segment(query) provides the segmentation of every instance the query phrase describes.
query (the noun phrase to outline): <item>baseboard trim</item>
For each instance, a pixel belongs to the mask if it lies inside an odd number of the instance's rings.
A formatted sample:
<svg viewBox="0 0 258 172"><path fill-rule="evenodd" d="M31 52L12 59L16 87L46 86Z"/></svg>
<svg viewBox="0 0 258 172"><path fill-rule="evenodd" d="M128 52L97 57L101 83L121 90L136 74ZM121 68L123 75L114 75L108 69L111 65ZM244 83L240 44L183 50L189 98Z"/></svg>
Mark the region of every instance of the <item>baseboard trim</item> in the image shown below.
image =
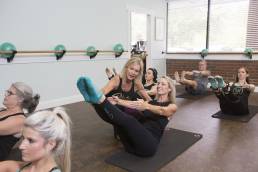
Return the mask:
<svg viewBox="0 0 258 172"><path fill-rule="evenodd" d="M80 95L76 95L74 96L66 97L58 99L55 99L47 101L40 102L36 110L41 110L49 108L51 108L64 105L69 104L70 104L82 101L84 100L82 96Z"/></svg>

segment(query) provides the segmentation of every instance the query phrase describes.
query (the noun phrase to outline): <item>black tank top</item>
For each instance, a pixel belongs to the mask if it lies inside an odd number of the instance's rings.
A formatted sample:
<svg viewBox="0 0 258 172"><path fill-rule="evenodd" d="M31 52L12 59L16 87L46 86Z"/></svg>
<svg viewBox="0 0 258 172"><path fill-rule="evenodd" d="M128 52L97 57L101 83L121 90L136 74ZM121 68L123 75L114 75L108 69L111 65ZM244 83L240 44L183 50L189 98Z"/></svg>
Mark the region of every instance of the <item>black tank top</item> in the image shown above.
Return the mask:
<svg viewBox="0 0 258 172"><path fill-rule="evenodd" d="M145 91L146 90L151 90L151 88L156 84L154 83L150 84L152 85L144 86Z"/></svg>
<svg viewBox="0 0 258 172"><path fill-rule="evenodd" d="M155 83L152 84L147 86L144 86L144 89L147 90L151 90L154 85L155 87ZM155 98L155 95L152 95L150 96L152 100L153 99Z"/></svg>
<svg viewBox="0 0 258 172"><path fill-rule="evenodd" d="M61 172L61 171L58 167L54 167L48 172ZM20 172L27 167L31 165L31 163L27 163L29 164L24 165L22 168L17 170L17 172Z"/></svg>
<svg viewBox="0 0 258 172"><path fill-rule="evenodd" d="M115 95L116 95L120 98L126 100L135 100L137 99L136 95L137 97L136 93L137 94L134 89L134 80L132 80L132 85L130 90L128 91L124 91L122 88L122 78L120 78L119 87L118 85L117 89L113 90L105 96L109 97Z"/></svg>
<svg viewBox="0 0 258 172"><path fill-rule="evenodd" d="M0 161L5 160L10 152L12 148L19 139L20 138L17 138L12 135L3 135L5 136L0 136ZM25 116L25 114L23 113L17 113L15 114L9 115L2 118L0 118L0 121L3 121L10 117L15 116L21 115ZM3 111L5 110L0 110Z"/></svg>
<svg viewBox="0 0 258 172"><path fill-rule="evenodd" d="M145 126L146 130L147 128L157 139L158 137L159 141L162 136L165 128L169 121L167 117L166 116L162 116L158 114L156 114L148 110L144 110L143 113L144 118L139 121ZM160 106L167 106L172 103L170 102L157 102L157 100L152 100L148 103L150 104Z"/></svg>

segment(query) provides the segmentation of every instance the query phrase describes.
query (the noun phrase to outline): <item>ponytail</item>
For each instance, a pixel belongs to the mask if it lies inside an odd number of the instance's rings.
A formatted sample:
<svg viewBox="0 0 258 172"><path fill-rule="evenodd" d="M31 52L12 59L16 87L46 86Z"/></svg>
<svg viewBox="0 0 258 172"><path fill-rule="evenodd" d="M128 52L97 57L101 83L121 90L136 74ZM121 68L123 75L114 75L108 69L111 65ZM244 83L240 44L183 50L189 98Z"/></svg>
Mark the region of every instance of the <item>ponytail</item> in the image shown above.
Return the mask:
<svg viewBox="0 0 258 172"><path fill-rule="evenodd" d="M71 121L69 117L66 112L65 112L63 108L59 107L58 107L53 110L53 112L61 119L62 119L66 126L66 128L64 132L66 133L66 137L63 141L63 146L58 147L60 148L58 149L62 148L61 152L59 149L58 151L57 153L60 153L57 158L58 158L59 163L61 170L61 171L66 172L70 172L71 170L71 163L70 159L71 151L71 134L70 125Z"/></svg>
<svg viewBox="0 0 258 172"><path fill-rule="evenodd" d="M70 152L71 146L71 134L70 127L71 121L68 115L63 108L59 107L58 107L51 111L48 110L36 112L26 118L25 123L25 127L29 127L40 133L39 134L47 141L49 140L53 140L56 142L56 146L52 149L52 153L56 161L62 172L70 172L71 170L70 154L72 153Z"/></svg>

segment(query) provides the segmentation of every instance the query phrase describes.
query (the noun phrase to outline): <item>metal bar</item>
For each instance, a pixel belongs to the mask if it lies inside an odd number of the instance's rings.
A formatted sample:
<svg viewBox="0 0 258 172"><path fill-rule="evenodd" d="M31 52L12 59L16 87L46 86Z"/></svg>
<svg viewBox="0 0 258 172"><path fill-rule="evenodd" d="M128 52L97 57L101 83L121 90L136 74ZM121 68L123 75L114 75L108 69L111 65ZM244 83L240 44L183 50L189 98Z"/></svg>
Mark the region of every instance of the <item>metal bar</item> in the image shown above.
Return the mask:
<svg viewBox="0 0 258 172"><path fill-rule="evenodd" d="M224 51L226 52L220 51L222 52L217 52L213 51L215 52L208 52L208 55L213 54L244 54L243 50L242 53L241 51L233 52L228 52ZM169 53L165 53L168 54L200 54L200 52L167 52ZM253 54L258 54L258 51L254 51Z"/></svg>
<svg viewBox="0 0 258 172"><path fill-rule="evenodd" d="M37 53L43 54L48 53L46 54L53 53L61 53L64 51L60 50L25 50L21 51L17 51L17 54L39 54ZM95 52L97 51L103 53L116 53L115 51L111 50L98 50L94 51L78 50L66 50L66 53L80 53ZM11 54L14 52L12 51L1 51L0 49L0 54ZM129 52L127 51L122 51L125 52Z"/></svg>

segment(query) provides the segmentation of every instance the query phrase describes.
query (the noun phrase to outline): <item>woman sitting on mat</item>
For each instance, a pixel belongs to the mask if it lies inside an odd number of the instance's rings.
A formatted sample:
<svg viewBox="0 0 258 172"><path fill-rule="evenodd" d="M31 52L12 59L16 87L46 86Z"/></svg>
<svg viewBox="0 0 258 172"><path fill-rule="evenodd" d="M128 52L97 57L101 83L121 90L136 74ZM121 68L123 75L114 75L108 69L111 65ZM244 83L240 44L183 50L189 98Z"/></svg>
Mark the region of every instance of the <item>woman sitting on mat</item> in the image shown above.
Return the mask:
<svg viewBox="0 0 258 172"><path fill-rule="evenodd" d="M62 108L56 108L52 111L40 111L33 114L28 117L25 121L24 127L22 133L23 139L19 147L21 149L23 162L13 161L4 161L0 163L0 171L3 172L62 172L70 172L70 149L71 145L70 132L70 118Z"/></svg>
<svg viewBox="0 0 258 172"><path fill-rule="evenodd" d="M30 113L34 111L39 102L39 96L38 94L34 95L32 89L26 84L22 82L17 82L12 84L10 88L5 92L5 97L3 102L4 108L0 110L0 161L2 161L6 159L12 148L14 146L21 136L21 130L23 126L25 118L25 116L24 109L28 111L28 113Z"/></svg>
<svg viewBox="0 0 258 172"><path fill-rule="evenodd" d="M111 77L111 79L103 89L102 87L102 93L107 97L111 97L115 95L122 99L129 100L137 100L137 98L141 97L146 100L151 100L150 96L148 95L144 89L143 85L141 82L142 75L143 71L143 64L142 60L138 57L132 57L127 61L122 70L121 75L118 74ZM118 106L121 110L126 111L130 113L134 111L133 109L120 106ZM114 125L114 137L118 140L118 136L116 131L116 127ZM98 111L98 109L95 110ZM137 92L135 91L138 90Z"/></svg>
<svg viewBox="0 0 258 172"><path fill-rule="evenodd" d="M174 75L176 81L181 84L184 85L185 85L185 89L187 93L194 95L198 95L205 94L207 90L208 78L209 74L210 76L210 72L211 71L207 70L207 63L205 60L201 60L199 63L198 70L188 71L182 71L181 78L179 76L178 72L176 71ZM192 76L192 79L186 79L185 76L187 75Z"/></svg>
<svg viewBox="0 0 258 172"><path fill-rule="evenodd" d="M250 93L254 91L255 87L254 85L249 83L249 76L247 68L241 66L238 70L238 75L237 73L236 81L233 83L226 84L221 76L217 76L213 77L211 75L208 79L214 92L216 96L219 100L220 107L222 112L226 114L233 115L245 115L249 114L248 103L248 98L250 94Z"/></svg>
<svg viewBox="0 0 258 172"><path fill-rule="evenodd" d="M168 118L173 115L177 111L177 107L175 103L175 87L172 81L169 77L163 76L165 77L161 77L157 85L157 99L148 102L143 100L131 101L121 99L116 96L106 98L102 92L98 90L97 91L89 77L80 77L77 82L77 86L84 98L86 102L91 103L95 108L98 115L105 121L111 124L117 128L117 132L126 151L135 155L144 157L153 156L157 150L160 140L163 134L165 128L168 123ZM128 107L138 110L133 114L128 114L120 110L116 105Z"/></svg>

